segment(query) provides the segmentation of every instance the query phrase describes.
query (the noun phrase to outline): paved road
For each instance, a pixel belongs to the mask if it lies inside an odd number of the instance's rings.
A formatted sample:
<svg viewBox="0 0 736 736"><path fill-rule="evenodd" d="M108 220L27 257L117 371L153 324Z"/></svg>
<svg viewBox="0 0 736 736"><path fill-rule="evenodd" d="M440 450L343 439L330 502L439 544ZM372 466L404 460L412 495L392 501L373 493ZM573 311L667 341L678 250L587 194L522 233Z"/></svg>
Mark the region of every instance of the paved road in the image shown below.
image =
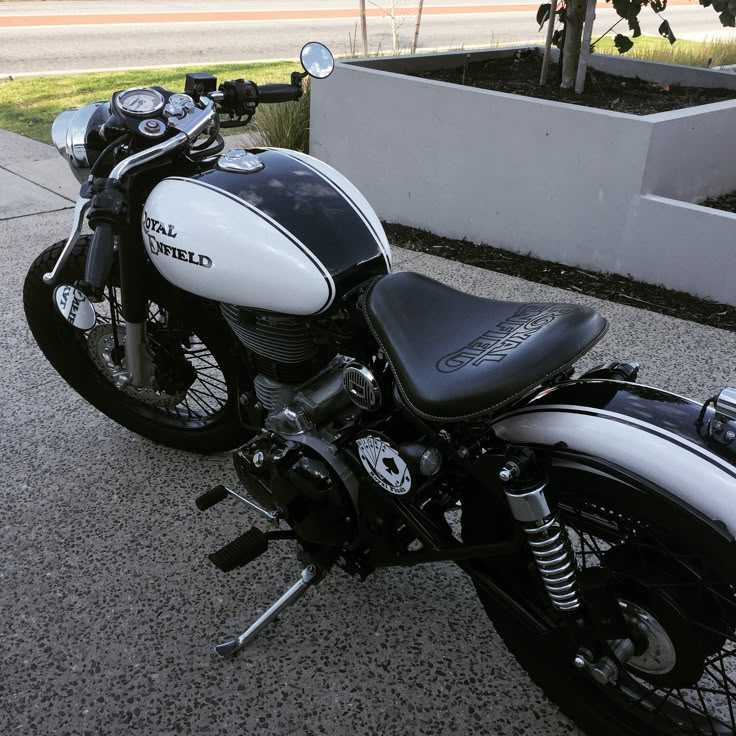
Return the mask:
<svg viewBox="0 0 736 736"><path fill-rule="evenodd" d="M227 456L201 457L160 448L109 421L76 396L50 368L30 337L22 316L22 280L31 261L42 248L67 234L75 185L61 158L49 147L0 130L0 229L3 245L0 296L5 312L0 328L0 454L4 460L0 499L0 602L2 637L0 664L0 734L116 736L180 734L298 736L408 736L583 736L551 705L504 649L464 576L451 564L382 571L360 584L337 572L314 590L238 658L224 662L215 657L210 645L243 628L296 579L298 569L290 543L275 547L245 571L221 576L207 563L204 555L255 522L234 502L199 515L191 501L204 487L236 480ZM398 267L419 271L475 294L497 298L579 302L599 309L613 324L605 340L583 362L587 366L618 358L639 358L644 381L703 399L733 381L731 362L714 357L736 353L736 334L398 249Z"/></svg>
<svg viewBox="0 0 736 736"><path fill-rule="evenodd" d="M294 58L305 41L318 38L330 45L337 54L349 53L357 30L355 18L206 21L154 23L149 22L41 27L3 27L0 16L0 77L52 71L60 71L285 58ZM428 15L423 19L420 45L425 48L465 47L541 39L531 10L509 11L510 1L428 0L428 10L448 9L445 15ZM24 13L31 22L40 15L121 13L121 5L104 0L57 2L0 3L0 15L16 22ZM666 13L677 35L684 37L701 36L724 32L712 9L704 9L691 0L680 0L690 4L671 7ZM202 9L201 5L190 0L141 2L134 0L123 7L127 14L171 13L175 8L190 14ZM372 49L391 49L391 21L387 18L369 18L369 41ZM256 0L234 1L216 0L207 12L274 10L274 4ZM354 8L355 4L346 0L309 0L308 7L315 10L336 12L340 6ZM603 6L599 11L596 28L602 33L618 18L612 9ZM644 32L656 34L660 20L645 8L642 14ZM403 45L409 45L413 31L413 18L405 17L399 32ZM504 11L453 14L453 8L475 6ZM279 0L276 9L294 11L305 6L292 0ZM515 4L528 9L529 3Z"/></svg>

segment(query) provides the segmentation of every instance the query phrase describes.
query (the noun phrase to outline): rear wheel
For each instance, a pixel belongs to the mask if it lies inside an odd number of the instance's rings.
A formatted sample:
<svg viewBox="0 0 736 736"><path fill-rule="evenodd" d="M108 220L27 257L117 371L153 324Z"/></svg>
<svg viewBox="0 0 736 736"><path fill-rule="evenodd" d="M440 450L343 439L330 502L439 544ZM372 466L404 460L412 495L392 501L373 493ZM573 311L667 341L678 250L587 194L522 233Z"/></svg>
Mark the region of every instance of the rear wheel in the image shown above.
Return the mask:
<svg viewBox="0 0 736 736"><path fill-rule="evenodd" d="M63 243L56 243L38 256L28 272L24 286L24 304L27 320L36 341L46 357L71 387L107 416L135 432L164 445L199 452L225 451L241 444L249 437L240 422L237 404L238 384L238 364L230 333L214 307L189 295L163 288L154 289L150 296L146 329L148 346L154 371L150 386L145 388L119 387L119 376L125 366L125 333L120 304L120 292L115 282L109 284L103 301L95 305L97 324L86 332L72 327L59 314L53 299L54 288L43 283L42 277L58 259ZM62 270L57 283L72 283L83 278L90 238L82 237Z"/></svg>
<svg viewBox="0 0 736 736"><path fill-rule="evenodd" d="M666 736L685 734L736 734L736 580L732 545L706 523L662 500L660 505L641 502L645 496L624 480L604 479L593 471L559 468L551 473L547 496L554 501L567 528L580 570L595 568L607 572L637 647L635 654L621 667L615 684L600 685L574 666L572 656L562 661L550 639L567 636L565 630L541 637L521 628L517 619L495 606L479 586L478 593L491 620L513 655L554 702L591 734ZM464 540L478 544L484 537L482 514L470 513L463 518ZM538 593L539 607L549 606L544 593Z"/></svg>

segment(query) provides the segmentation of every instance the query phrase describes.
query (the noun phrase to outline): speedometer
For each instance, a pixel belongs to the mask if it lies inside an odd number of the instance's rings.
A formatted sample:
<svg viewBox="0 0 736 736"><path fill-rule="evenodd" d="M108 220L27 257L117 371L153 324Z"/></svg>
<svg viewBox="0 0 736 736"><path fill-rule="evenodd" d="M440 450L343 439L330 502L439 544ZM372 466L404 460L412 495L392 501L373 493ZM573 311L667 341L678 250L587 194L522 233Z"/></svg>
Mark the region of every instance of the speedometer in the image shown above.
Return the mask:
<svg viewBox="0 0 736 736"><path fill-rule="evenodd" d="M130 115L141 116L148 116L158 112L164 107L164 99L162 95L154 89L148 88L130 88L118 94L116 102L121 111Z"/></svg>

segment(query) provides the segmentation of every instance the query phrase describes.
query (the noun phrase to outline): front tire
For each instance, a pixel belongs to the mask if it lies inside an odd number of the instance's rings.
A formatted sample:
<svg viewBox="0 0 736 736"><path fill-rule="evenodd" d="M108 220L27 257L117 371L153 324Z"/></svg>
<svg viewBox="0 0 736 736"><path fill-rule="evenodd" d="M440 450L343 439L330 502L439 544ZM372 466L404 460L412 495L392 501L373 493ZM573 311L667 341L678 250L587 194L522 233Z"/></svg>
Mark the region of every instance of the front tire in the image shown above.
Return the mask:
<svg viewBox="0 0 736 736"><path fill-rule="evenodd" d="M594 567L606 569L613 579L618 599L631 611L644 612L651 626L644 642L646 658L632 658L622 670L617 684L602 686L574 667L572 655L561 661L558 644L565 631L538 636L522 627L518 619L494 604L480 585L476 586L486 612L511 653L550 699L592 736L680 736L684 734L736 734L736 569L733 543L698 517L642 488L623 476L605 476L593 469L565 464L551 468L546 495L556 506L568 530L579 568ZM463 539L468 544L488 543L492 519L482 511L482 503L473 509L471 502L463 516ZM541 610L555 618L539 580L524 590ZM490 560L484 567L503 584L514 584ZM528 559L514 574L535 575L532 559Z"/></svg>
<svg viewBox="0 0 736 736"><path fill-rule="evenodd" d="M231 334L214 305L169 287L165 283L152 279L147 327L148 341L154 360L157 384L151 390L121 389L114 384L114 371L124 362L124 336L115 282L106 289L107 301L97 305L98 325L84 332L70 326L57 310L53 298L54 286L47 286L41 277L53 267L63 247L62 241L44 250L33 262L24 282L24 310L33 336L49 362L73 389L105 415L134 432L169 447L203 453L229 450L244 443L250 434L241 424L237 405L239 376L237 355ZM58 277L57 284L72 284L83 278L90 238L82 236Z"/></svg>

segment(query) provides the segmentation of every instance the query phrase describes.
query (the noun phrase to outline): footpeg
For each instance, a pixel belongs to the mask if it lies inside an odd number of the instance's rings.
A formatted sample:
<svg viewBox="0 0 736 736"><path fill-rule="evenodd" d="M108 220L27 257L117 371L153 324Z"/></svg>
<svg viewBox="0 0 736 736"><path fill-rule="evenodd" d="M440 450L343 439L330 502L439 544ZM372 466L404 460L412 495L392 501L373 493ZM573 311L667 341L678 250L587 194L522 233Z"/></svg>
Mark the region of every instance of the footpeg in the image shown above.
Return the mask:
<svg viewBox="0 0 736 736"><path fill-rule="evenodd" d="M208 559L222 572L228 572L241 567L251 562L267 551L268 545L268 537L258 529L254 527L212 554L208 555Z"/></svg>
<svg viewBox="0 0 736 736"><path fill-rule="evenodd" d="M234 639L215 646L215 651L223 657L236 653L246 645L256 638L261 631L269 624L286 608L294 603L315 583L320 579L320 572L315 565L310 564L302 572L299 580L242 634Z"/></svg>
<svg viewBox="0 0 736 736"><path fill-rule="evenodd" d="M218 485L199 496L195 501L197 508L201 511L205 511L229 496L228 489L223 485Z"/></svg>
<svg viewBox="0 0 736 736"><path fill-rule="evenodd" d="M246 504L250 509L255 510L276 527L279 523L279 513L264 508L250 499L223 485L218 485L198 497L194 502L200 511L205 511L223 500L229 496L231 496Z"/></svg>

